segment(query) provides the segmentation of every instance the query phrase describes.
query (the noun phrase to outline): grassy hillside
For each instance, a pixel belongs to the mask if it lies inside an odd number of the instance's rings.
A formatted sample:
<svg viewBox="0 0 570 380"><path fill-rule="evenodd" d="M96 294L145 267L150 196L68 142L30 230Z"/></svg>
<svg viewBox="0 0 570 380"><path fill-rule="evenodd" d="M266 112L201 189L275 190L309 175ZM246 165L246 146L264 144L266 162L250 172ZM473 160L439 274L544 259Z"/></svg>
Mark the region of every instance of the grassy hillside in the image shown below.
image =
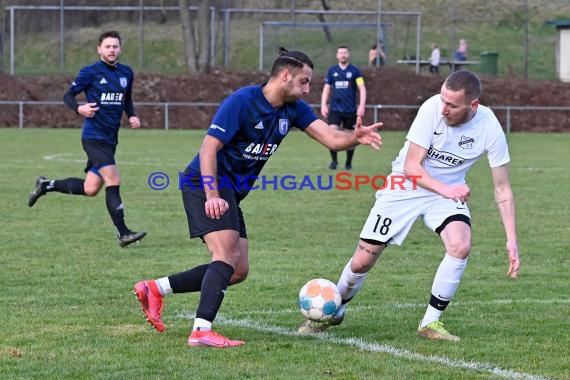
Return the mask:
<svg viewBox="0 0 570 380"><path fill-rule="evenodd" d="M230 68L259 69L260 26L263 21L294 21L298 28L266 29L264 36L267 61L271 61L277 46L281 45L309 52L319 71L324 71L334 60L335 46L340 43L347 43L351 46L354 64L365 65L368 50L375 40L377 17L374 13L381 2L383 13L381 19L389 66L405 56L415 56L417 15L396 15L397 12L417 12L421 15L420 56L426 58L429 54L431 42L436 42L441 46L443 57L449 57L455 49L459 38L468 38L470 45L469 59L480 60L482 51L499 53L498 66L499 75L525 76L525 49L528 59L528 77L538 79L555 79L555 28L545 24L546 20L570 17L570 3L565 0L528 0L528 13L524 13L524 1L504 0L481 2L470 0L390 0L384 1L370 0L354 2L328 0L331 11L345 13L325 15L326 22L352 24L341 28L329 27L331 41L327 40L324 29L317 27L305 27L306 23L316 23L318 19L316 14L268 13L232 13L224 49L222 14L216 13L216 66L224 66L224 58ZM118 12L101 12L96 19L102 20L100 25L82 28L67 28L64 37L64 63L61 69L59 22L53 13L35 11L30 14L40 19L50 16L53 26L42 33L26 33L26 27L17 23L30 15L16 11L15 67L18 74L74 73L84 64L94 59L97 33L105 29L119 29L124 37L124 61L130 63L135 69L151 72L184 73L183 46L178 14L175 10L164 10L161 22L145 22L142 34L137 20L132 23L118 21ZM298 10L321 9L320 2L299 0L293 3L286 1L231 1L232 7L269 9L280 5L283 10L291 10L292 3ZM9 69L9 44L5 43L5 68ZM162 1L157 3L175 7L178 1ZM67 11L65 18L73 18L73 12ZM148 0L144 5L157 5ZM529 19L525 30L525 14ZM373 25L362 29L365 24ZM140 43L141 35L145 43Z"/></svg>

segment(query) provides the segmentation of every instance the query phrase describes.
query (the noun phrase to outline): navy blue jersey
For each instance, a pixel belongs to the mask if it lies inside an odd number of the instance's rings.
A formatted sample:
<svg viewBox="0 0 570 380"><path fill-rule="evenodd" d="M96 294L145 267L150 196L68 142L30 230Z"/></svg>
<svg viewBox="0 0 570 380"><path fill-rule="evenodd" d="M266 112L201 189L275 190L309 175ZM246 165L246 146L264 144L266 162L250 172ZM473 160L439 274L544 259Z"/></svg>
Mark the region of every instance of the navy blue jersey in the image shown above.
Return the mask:
<svg viewBox="0 0 570 380"><path fill-rule="evenodd" d="M217 163L218 176L230 180L237 193L238 200L244 199L253 183L267 161L277 150L282 141L292 127L296 127L304 131L317 117L312 109L306 102L299 100L293 103L286 103L281 107L276 109L267 100L263 94L261 85L242 87L224 100L218 109L206 134L216 138L223 142L225 146L217 153ZM200 173L199 152L190 163L187 169Z"/></svg>
<svg viewBox="0 0 570 380"><path fill-rule="evenodd" d="M356 101L357 85L357 79L362 77L362 73L357 67L350 64L343 70L337 63L337 65L330 67L325 78L325 84L331 85L331 93L329 110L331 111L349 113L356 113L357 105Z"/></svg>
<svg viewBox="0 0 570 380"><path fill-rule="evenodd" d="M68 91L74 96L84 91L87 103L96 103L99 108L93 118L85 118L82 133L82 139L103 140L115 146L118 142L118 136L123 110L127 113L128 117L134 116L134 112L132 100L132 85L134 77L132 69L128 66L118 63L114 66L107 65L103 60L81 69Z"/></svg>

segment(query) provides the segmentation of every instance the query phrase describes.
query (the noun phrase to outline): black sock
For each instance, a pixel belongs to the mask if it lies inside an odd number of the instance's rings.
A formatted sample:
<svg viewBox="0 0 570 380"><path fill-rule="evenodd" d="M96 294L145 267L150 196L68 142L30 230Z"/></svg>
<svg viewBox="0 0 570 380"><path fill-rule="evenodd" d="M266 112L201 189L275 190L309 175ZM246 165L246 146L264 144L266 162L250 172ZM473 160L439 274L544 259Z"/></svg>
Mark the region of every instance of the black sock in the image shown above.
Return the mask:
<svg viewBox="0 0 570 380"><path fill-rule="evenodd" d="M196 318L200 318L208 321L213 322L224 298L224 293L228 286L229 282L234 270L230 265L221 261L214 261L209 264L208 269L205 274L201 288L202 289L201 293L200 300L196 314Z"/></svg>
<svg viewBox="0 0 570 380"><path fill-rule="evenodd" d="M61 180L54 180L46 182L45 186L46 192L52 192L52 191L74 195L85 195L84 186L84 180L79 178L68 178Z"/></svg>
<svg viewBox="0 0 570 380"><path fill-rule="evenodd" d="M331 156L332 162L336 163L338 162L337 157L337 152L332 150L330 150L330 154Z"/></svg>
<svg viewBox="0 0 570 380"><path fill-rule="evenodd" d="M186 271L175 274L168 277L173 293L178 293L195 292L200 291L204 277L210 264L204 264L195 267Z"/></svg>
<svg viewBox="0 0 570 380"><path fill-rule="evenodd" d="M351 149L346 151L347 156L346 159L346 166L350 166L352 165L352 161L354 153L354 149Z"/></svg>
<svg viewBox="0 0 570 380"><path fill-rule="evenodd" d="M124 219L124 214L122 201L120 195L119 186L107 186L106 189L106 202L107 208L113 222L116 227L119 234L121 236L128 234L130 231L126 226Z"/></svg>

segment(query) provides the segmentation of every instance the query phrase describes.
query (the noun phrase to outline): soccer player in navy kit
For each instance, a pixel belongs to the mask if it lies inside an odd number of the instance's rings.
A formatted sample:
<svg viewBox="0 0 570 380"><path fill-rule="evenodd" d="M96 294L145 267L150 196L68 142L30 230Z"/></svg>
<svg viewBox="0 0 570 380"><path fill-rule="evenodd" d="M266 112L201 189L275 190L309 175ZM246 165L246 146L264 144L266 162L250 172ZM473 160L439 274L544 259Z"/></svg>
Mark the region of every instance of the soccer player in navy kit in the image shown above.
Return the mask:
<svg viewBox="0 0 570 380"><path fill-rule="evenodd" d="M327 73L324 86L321 97L321 113L327 120L330 126L335 129L343 128L341 129L348 132L354 129L357 117L363 117L365 112L366 96L366 89L361 72L357 67L349 63L350 53L349 48L345 45L338 45L336 57L339 64L330 67ZM345 170L352 170L352 161L354 153L354 148L347 150L346 155ZM337 168L338 162L337 151L330 149L331 161L329 168L333 170ZM357 90L359 94L358 107L356 100Z"/></svg>
<svg viewBox="0 0 570 380"><path fill-rule="evenodd" d="M33 207L39 198L49 192L56 192L93 197L97 195L104 183L106 187L106 203L108 211L117 230L119 246L123 247L142 239L147 232L134 232L127 227L124 220L123 205L119 191L121 180L114 156L118 140L118 133L123 112L127 114L131 128L139 128L141 124L139 119L135 114L132 97L132 87L134 76L132 68L117 62L121 53L121 38L117 31L106 31L99 36L98 53L101 59L97 62L82 69L63 98L65 104L75 112L85 117L82 133L82 146L88 157L85 179L77 178L68 178L60 180L50 180L42 176L38 177L28 202L29 207ZM80 106L74 98L81 92L85 93L87 103Z"/></svg>
<svg viewBox="0 0 570 380"><path fill-rule="evenodd" d="M242 345L243 341L226 338L211 329L228 286L245 280L249 272L247 231L240 206L264 165L275 152L292 127L298 128L328 148L339 150L352 148L358 144L367 144L378 150L381 144L380 136L373 131L382 123L363 128L360 118L352 135L335 130L332 134L328 125L317 117L308 104L300 99L308 94L313 72L313 63L303 52L281 50L280 55L274 62L268 82L262 85L248 86L237 90L220 105L207 132L200 150L187 167L182 182L182 195L191 237L200 237L204 241L211 256L210 262L171 276L135 283L134 290L147 320L161 333L165 328L161 316L163 305L163 297L171 293L201 292L193 328L187 342L191 346L232 347ZM244 178L251 179L244 183Z"/></svg>

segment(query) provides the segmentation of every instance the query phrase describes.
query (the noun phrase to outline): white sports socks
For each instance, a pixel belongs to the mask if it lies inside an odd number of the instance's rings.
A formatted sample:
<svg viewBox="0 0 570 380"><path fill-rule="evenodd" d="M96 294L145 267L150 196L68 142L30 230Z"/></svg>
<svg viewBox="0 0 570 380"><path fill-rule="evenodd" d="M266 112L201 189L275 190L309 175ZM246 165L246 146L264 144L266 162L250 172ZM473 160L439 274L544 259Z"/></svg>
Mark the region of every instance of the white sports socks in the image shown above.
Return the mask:
<svg viewBox="0 0 570 380"><path fill-rule="evenodd" d="M438 309L430 304L427 308L426 312L420 325L420 327L424 327L430 323L440 319L444 309L454 296L459 286L460 281L462 277L466 267L468 259L458 259L453 257L446 253L435 275L431 291L432 295L431 299L441 300L443 308Z"/></svg>
<svg viewBox="0 0 570 380"><path fill-rule="evenodd" d="M337 285L339 291L343 300L348 300L352 298L361 288L364 282L367 273L356 273L352 272L351 267L352 257L344 268Z"/></svg>

